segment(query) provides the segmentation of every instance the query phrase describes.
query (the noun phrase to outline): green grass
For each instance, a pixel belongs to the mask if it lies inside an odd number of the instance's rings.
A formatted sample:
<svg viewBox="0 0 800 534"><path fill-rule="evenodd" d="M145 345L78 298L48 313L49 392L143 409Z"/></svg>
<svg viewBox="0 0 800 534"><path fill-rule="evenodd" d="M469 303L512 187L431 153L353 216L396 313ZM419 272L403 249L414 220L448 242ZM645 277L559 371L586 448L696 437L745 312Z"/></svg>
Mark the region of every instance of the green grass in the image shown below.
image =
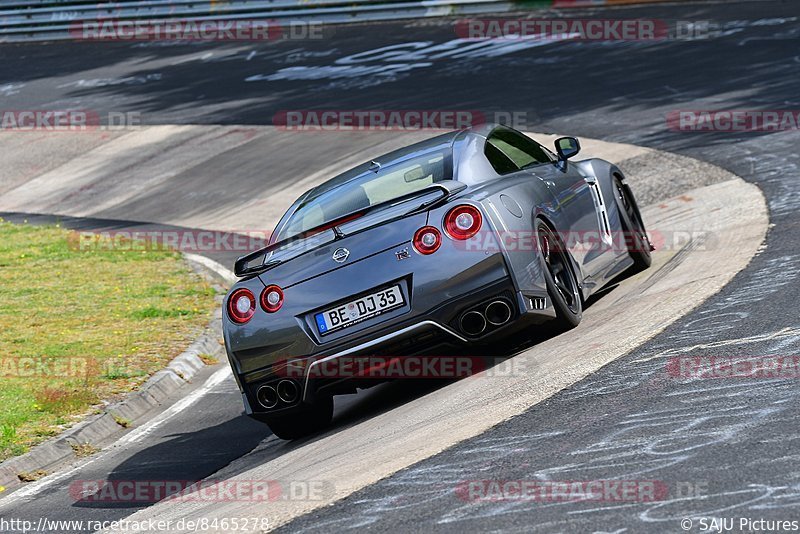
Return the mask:
<svg viewBox="0 0 800 534"><path fill-rule="evenodd" d="M0 406L0 460L26 452L30 447L55 435L91 411L102 400L111 400L136 388L183 350L207 323L214 305L215 290L189 269L177 253L166 251L80 251L69 245L70 232L61 228L14 225L0 220Z"/></svg>

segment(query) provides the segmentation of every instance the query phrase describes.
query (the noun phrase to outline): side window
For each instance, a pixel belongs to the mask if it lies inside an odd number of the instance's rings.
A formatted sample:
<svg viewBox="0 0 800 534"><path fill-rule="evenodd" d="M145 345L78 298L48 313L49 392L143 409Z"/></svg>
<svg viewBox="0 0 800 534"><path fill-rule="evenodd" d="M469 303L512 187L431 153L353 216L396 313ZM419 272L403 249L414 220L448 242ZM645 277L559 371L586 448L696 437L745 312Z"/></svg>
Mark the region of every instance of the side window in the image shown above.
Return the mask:
<svg viewBox="0 0 800 534"><path fill-rule="evenodd" d="M501 175L511 173L519 170L519 167L501 150L494 145L491 141L487 140L484 153L487 159L497 173Z"/></svg>
<svg viewBox="0 0 800 534"><path fill-rule="evenodd" d="M501 127L494 130L487 140L487 158L489 158L489 146L505 155L517 167L521 169L529 166L553 162L554 160L546 149L531 139L513 130ZM503 174L498 169L498 173Z"/></svg>

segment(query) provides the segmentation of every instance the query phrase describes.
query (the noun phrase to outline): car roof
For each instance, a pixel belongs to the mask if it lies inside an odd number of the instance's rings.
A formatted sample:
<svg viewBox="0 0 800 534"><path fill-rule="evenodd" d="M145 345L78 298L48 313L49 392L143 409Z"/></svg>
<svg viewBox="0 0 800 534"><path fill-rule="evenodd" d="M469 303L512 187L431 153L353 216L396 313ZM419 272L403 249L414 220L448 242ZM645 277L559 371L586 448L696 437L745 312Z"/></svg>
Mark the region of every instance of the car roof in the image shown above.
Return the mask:
<svg viewBox="0 0 800 534"><path fill-rule="evenodd" d="M323 192L339 187L370 171L370 167L376 163L383 167L387 167L429 152L452 149L454 143L459 139L475 133L473 127L444 133L400 148L377 157L345 171L313 188L305 194L302 198L312 198Z"/></svg>
<svg viewBox="0 0 800 534"><path fill-rule="evenodd" d="M451 149L456 141L472 135L487 137L490 132L500 125L492 123L482 123L471 127L448 132L408 145L374 158L369 161L348 170L324 182L307 192L307 196L314 196L317 192L340 186L368 171L370 166L375 162L385 167L422 154L436 150Z"/></svg>
<svg viewBox="0 0 800 534"><path fill-rule="evenodd" d="M482 123L471 127L448 132L408 145L374 158L369 161L345 171L307 191L296 200L290 208L281 218L276 228L276 233L299 205L326 191L337 188L369 171L371 165L376 162L385 167L422 154L438 150L452 149L454 144L458 141L473 137L486 138L493 130L501 125L493 123Z"/></svg>

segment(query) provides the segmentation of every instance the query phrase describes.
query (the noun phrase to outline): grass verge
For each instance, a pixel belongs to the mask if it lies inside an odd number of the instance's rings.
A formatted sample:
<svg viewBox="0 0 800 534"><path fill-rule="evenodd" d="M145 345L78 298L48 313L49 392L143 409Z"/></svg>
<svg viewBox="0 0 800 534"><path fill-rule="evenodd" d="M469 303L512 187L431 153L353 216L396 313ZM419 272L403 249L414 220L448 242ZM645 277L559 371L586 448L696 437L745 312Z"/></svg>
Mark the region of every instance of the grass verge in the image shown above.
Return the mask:
<svg viewBox="0 0 800 534"><path fill-rule="evenodd" d="M61 228L11 224L0 220L0 405L0 461L26 452L33 446L59 433L91 411L103 400L111 400L136 388L183 350L206 326L214 304L215 290L188 267L177 252L161 251L78 250L70 244L70 231Z"/></svg>

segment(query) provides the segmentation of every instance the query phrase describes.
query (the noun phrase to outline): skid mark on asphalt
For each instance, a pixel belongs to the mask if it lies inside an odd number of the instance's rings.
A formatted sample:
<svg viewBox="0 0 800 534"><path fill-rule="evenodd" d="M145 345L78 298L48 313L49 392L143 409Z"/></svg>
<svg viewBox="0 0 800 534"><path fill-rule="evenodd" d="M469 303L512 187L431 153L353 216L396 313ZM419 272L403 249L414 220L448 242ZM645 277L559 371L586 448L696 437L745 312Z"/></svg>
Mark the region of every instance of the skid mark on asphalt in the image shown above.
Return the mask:
<svg viewBox="0 0 800 534"><path fill-rule="evenodd" d="M153 81L159 81L163 78L161 73L150 73L143 76L131 76L116 78L106 78L80 79L64 83L56 87L63 88L72 87L75 88L92 88L107 87L123 85L141 85Z"/></svg>
<svg viewBox="0 0 800 534"><path fill-rule="evenodd" d="M640 292L644 293L664 278L683 262L695 249L703 244L695 238L690 238L688 242L673 256L663 265L651 275L647 279L640 287ZM624 300L625 297L620 297L615 303Z"/></svg>
<svg viewBox="0 0 800 534"><path fill-rule="evenodd" d="M8 97L19 93L20 91L26 84L22 83L9 83L0 85L0 96Z"/></svg>
<svg viewBox="0 0 800 534"><path fill-rule="evenodd" d="M786 339L789 344L800 343L800 327L796 328L791 328L787 327L773 332L738 338L734 338L673 348L662 351L654 355L634 360L635 363L640 362L644 362L669 356L685 355L700 350L753 344L771 340ZM718 318L724 320L730 320L729 317Z"/></svg>
<svg viewBox="0 0 800 534"><path fill-rule="evenodd" d="M800 194L798 194L798 182L800 182L800 155L793 153L785 155L759 153L753 156L746 157L745 161L749 163L753 175L758 177L759 182L779 189L778 194L769 197L769 206L773 218L794 214L800 205ZM796 147L798 142L798 136L793 132L786 132L780 135L779 143L788 142Z"/></svg>
<svg viewBox="0 0 800 534"><path fill-rule="evenodd" d="M711 314L737 306L751 308L756 301L768 300L771 295L782 290L787 286L796 282L796 273L800 272L800 255L782 255L765 260L761 268L753 272L749 272L747 279L734 293L715 300L712 306L702 312L707 315Z"/></svg>
<svg viewBox="0 0 800 534"><path fill-rule="evenodd" d="M566 35L541 38L535 35L522 36L512 39L456 39L440 43L432 41L419 41L394 44L373 49L339 58L329 65L294 66L282 68L275 72L266 74L254 74L245 78L245 82L303 81L314 80L332 80L329 84L315 89L325 91L336 89L363 89L403 79L415 70L433 67L437 60L445 59L450 60L486 58L494 58L537 47L546 46L565 41L578 36L578 34L566 34Z"/></svg>

